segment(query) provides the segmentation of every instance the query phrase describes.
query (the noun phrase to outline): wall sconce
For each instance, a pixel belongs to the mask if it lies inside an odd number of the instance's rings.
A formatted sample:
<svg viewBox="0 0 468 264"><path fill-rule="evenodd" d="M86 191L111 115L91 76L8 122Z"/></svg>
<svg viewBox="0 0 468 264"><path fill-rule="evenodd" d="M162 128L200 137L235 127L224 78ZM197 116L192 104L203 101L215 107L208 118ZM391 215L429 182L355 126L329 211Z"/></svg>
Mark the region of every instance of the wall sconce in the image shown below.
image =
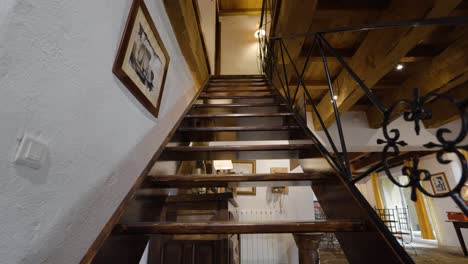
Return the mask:
<svg viewBox="0 0 468 264"><path fill-rule="evenodd" d="M272 193L278 194L282 194L287 195L289 192L289 188L287 187L272 187Z"/></svg>
<svg viewBox="0 0 468 264"><path fill-rule="evenodd" d="M264 37L266 34L265 30L261 29L257 29L259 30L256 30L254 34L256 38Z"/></svg>

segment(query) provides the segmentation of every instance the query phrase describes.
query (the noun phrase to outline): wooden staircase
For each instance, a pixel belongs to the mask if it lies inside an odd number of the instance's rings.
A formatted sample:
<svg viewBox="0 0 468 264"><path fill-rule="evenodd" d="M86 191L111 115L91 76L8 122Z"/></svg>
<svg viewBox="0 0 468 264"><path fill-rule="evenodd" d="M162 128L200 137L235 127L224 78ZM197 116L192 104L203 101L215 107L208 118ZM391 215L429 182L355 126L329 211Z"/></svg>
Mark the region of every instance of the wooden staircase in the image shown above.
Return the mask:
<svg viewBox="0 0 468 264"><path fill-rule="evenodd" d="M211 235L261 233L283 233L334 232L340 243L350 263L412 263L411 259L391 235L356 188L335 171L318 171L307 166L307 159L322 157L321 149L312 141L311 132L291 111L281 95L274 90L262 75L240 75L236 76L212 76L170 136L158 157L158 161L172 161L176 162L204 160L277 159L298 159L304 161L304 173L258 174L213 174L191 175L167 174L149 175L139 182L125 205L119 208L120 214L114 215L116 224L108 224L81 262L84 263L137 263L148 241L152 241L161 235L192 235L196 234ZM232 193L209 194L188 194L180 191L188 188L205 187L243 187L247 186L312 186L329 220L324 221L284 222L237 222L224 216L215 221L168 221L167 207L176 206L175 212L198 211L207 214L213 209L204 208L205 204L227 201L236 206ZM213 142L217 144L192 145L192 142ZM228 210L224 204L221 209Z"/></svg>

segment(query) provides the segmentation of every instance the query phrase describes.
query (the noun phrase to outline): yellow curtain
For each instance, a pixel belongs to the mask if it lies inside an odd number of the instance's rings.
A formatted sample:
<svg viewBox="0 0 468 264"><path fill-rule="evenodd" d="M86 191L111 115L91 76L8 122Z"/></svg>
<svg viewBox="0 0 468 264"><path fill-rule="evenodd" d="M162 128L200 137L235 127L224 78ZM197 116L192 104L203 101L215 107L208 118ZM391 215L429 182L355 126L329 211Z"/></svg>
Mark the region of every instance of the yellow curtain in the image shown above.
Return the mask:
<svg viewBox="0 0 468 264"><path fill-rule="evenodd" d="M465 159L468 160L468 152L464 150L460 149L459 149L462 154L463 154Z"/></svg>
<svg viewBox="0 0 468 264"><path fill-rule="evenodd" d="M415 203L415 207L417 216L421 231L421 237L424 239L435 239L432 229L431 223L430 223L425 204L424 203L423 197L420 192L419 190L416 190L417 201ZM413 166L413 162L412 160L408 160L404 162L404 166L411 167Z"/></svg>
<svg viewBox="0 0 468 264"><path fill-rule="evenodd" d="M379 186L378 179L378 173L372 173L371 176L371 181L373 189L377 209L384 209L383 202Z"/></svg>

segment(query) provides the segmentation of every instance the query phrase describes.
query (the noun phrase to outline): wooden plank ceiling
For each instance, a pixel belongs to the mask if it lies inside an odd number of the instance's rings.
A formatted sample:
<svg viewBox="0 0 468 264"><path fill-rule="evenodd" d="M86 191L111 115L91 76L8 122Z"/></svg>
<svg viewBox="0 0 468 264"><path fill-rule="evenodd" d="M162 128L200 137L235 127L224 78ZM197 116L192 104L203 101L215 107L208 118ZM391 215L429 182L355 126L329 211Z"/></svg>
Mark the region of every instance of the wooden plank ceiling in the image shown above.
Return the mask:
<svg viewBox="0 0 468 264"><path fill-rule="evenodd" d="M261 15L262 4L263 0L218 0L219 12L219 16L242 15Z"/></svg>
<svg viewBox="0 0 468 264"><path fill-rule="evenodd" d="M386 29L369 32L346 32L326 35L326 39L340 52L355 71L386 106L398 99L411 98L412 88L420 88L423 95L435 91L448 92L459 99L466 99L468 95L468 26L434 26L415 28L398 28ZM304 15L300 10L299 0L285 1L289 5L296 3L298 16L289 16L288 22L278 20L278 28L288 33L287 26L296 27L294 21L306 21L310 32L345 26L382 22L453 16L468 16L468 0L390 0L382 1L360 0L349 1L339 0L318 0L311 18ZM336 59L328 56L328 60L340 112L358 110L367 112L370 127L380 128L382 119L356 83L342 68ZM331 125L335 120L322 63L318 51L314 51L311 62L306 70L304 79L313 98L327 126ZM457 112L443 103L434 101L428 106L437 110L433 120L425 122L426 126L437 127L457 118ZM248 1L220 0L220 10L243 9L255 8L253 2L261 7L261 1ZM302 46L295 61L296 65L304 65L308 49L312 43L312 38L300 40ZM293 75L288 84L295 87L297 80ZM405 67L401 70L396 70L397 63ZM316 128L320 129L317 122Z"/></svg>

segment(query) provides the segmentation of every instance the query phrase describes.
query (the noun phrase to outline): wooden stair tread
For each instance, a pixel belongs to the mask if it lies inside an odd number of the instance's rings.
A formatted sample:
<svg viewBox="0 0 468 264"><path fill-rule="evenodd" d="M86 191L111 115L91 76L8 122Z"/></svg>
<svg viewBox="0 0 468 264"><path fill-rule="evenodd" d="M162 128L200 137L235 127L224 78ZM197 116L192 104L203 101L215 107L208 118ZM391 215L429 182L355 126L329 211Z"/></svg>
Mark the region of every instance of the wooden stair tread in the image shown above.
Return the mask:
<svg viewBox="0 0 468 264"><path fill-rule="evenodd" d="M274 90L270 88L250 87L240 87L235 89L229 88L211 88L204 91L206 93L211 93L209 94L216 93L223 93L244 92L244 93L248 92L252 93L261 92L268 92L272 93L275 91Z"/></svg>
<svg viewBox="0 0 468 264"><path fill-rule="evenodd" d="M202 94L198 97L200 98L213 99L254 99L271 98L275 98L279 96L274 94L258 95L212 95Z"/></svg>
<svg viewBox="0 0 468 264"><path fill-rule="evenodd" d="M231 104L195 104L191 107L196 108L224 108L224 107L228 108L233 107L231 108L240 107L270 107L283 106L287 106L287 104L283 103L233 103Z"/></svg>
<svg viewBox="0 0 468 264"><path fill-rule="evenodd" d="M323 157L316 147L312 142L307 144L291 144L257 145L228 145L206 146L170 146L166 147L159 158L160 161L203 160L227 160L250 159L305 159Z"/></svg>
<svg viewBox="0 0 468 264"><path fill-rule="evenodd" d="M187 194L171 195L167 197L166 202L169 203L183 202L204 201L223 201L234 198L233 193L231 192L226 192L224 193L200 194Z"/></svg>
<svg viewBox="0 0 468 264"><path fill-rule="evenodd" d="M261 97L268 96L276 96L276 94L266 91L268 92L257 92L259 91L251 92L246 92L228 91L217 91L213 92L204 93L200 96L240 96L244 97L257 96Z"/></svg>
<svg viewBox="0 0 468 264"><path fill-rule="evenodd" d="M282 113L264 113L258 112L260 113L236 113L224 114L226 113L220 114L190 114L186 115L186 118L227 118L225 117L232 118L255 117L282 117L293 116L293 114L288 112Z"/></svg>
<svg viewBox="0 0 468 264"><path fill-rule="evenodd" d="M167 146L164 151L192 152L211 151L263 151L286 150L299 150L306 149L315 148L315 144L311 143L307 144L285 144L263 145L228 145L206 146Z"/></svg>
<svg viewBox="0 0 468 264"><path fill-rule="evenodd" d="M207 89L210 89L211 87L215 87L219 85L229 84L230 85L235 84L240 85L244 85L248 86L252 84L257 85L263 84L265 85L269 85L269 83L265 80L254 80L236 81L224 81L218 80L216 81L210 81L209 86L208 84Z"/></svg>
<svg viewBox="0 0 468 264"><path fill-rule="evenodd" d="M252 75L247 75L243 74L245 75L212 75L210 80L217 79L253 79L257 78L258 79L262 78L265 79L265 75L258 75L260 74Z"/></svg>
<svg viewBox="0 0 468 264"><path fill-rule="evenodd" d="M157 188L178 188L201 187L249 187L272 186L310 186L313 182L330 180L330 178L327 172L318 172L314 173L288 173L266 174L213 174L191 175L160 175L150 176L145 186Z"/></svg>
<svg viewBox="0 0 468 264"><path fill-rule="evenodd" d="M225 126L227 127L180 127L179 126L178 131L183 132L216 132L220 131L224 132L229 131L282 131L297 130L301 130L301 126L233 126L229 127Z"/></svg>
<svg viewBox="0 0 468 264"><path fill-rule="evenodd" d="M362 221L352 220L327 220L323 221L303 221L293 222L279 221L257 222L234 222L224 221L202 222L139 222L115 225L114 232L115 235L146 234L242 234L265 233L294 233L317 232L352 232L363 231L365 227Z"/></svg>
<svg viewBox="0 0 468 264"><path fill-rule="evenodd" d="M209 88L220 87L228 87L233 88L237 87L241 88L250 87L267 87L271 86L267 83L209 83L208 86L208 90Z"/></svg>

